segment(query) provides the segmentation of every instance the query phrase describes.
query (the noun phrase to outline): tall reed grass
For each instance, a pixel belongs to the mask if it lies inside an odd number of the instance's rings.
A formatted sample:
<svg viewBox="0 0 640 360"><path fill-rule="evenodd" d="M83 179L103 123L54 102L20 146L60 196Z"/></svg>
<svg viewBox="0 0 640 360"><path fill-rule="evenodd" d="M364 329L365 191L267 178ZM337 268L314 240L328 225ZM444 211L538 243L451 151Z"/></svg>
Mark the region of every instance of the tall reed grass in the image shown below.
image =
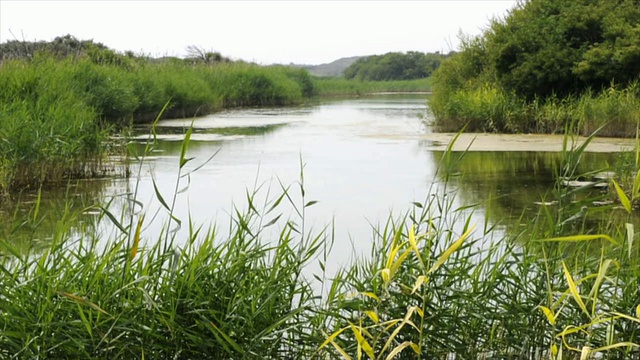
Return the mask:
<svg viewBox="0 0 640 360"><path fill-rule="evenodd" d="M587 136L606 123L607 125L599 132L599 136L618 137L633 137L640 118L640 91L637 83L621 90L612 85L607 91L596 93L587 90L583 95L561 98L553 97L528 101L490 85L485 85L455 90L450 88L440 93L436 92L429 102L429 106L435 117L435 125L442 131L458 131L466 124L469 131L516 133L564 133L568 126L572 126L571 132Z"/></svg>
<svg viewBox="0 0 640 360"><path fill-rule="evenodd" d="M123 62L101 62L89 57L73 57L58 59L41 52L31 60L8 60L1 63L0 82L0 148L0 191L9 191L77 177L97 176L105 171L104 154L117 147L108 137L114 130L128 125L135 121L152 121L169 101L169 106L161 113L166 117L188 117L205 114L224 107L286 105L299 103L313 95L313 82L305 70L276 66L266 67L243 63L219 63L211 65L193 65L183 62L153 62L140 59Z"/></svg>
<svg viewBox="0 0 640 360"><path fill-rule="evenodd" d="M455 192L447 190L448 171L462 158L447 151L442 157L448 160L441 169L445 185L439 192L433 192L404 217L387 223L376 235L370 258L344 270L334 280L326 304L325 341L319 346L319 352L336 358L403 359L423 358L438 359L586 359L594 358L623 359L640 359L637 328L640 321L640 306L638 300L638 246L634 242L636 235L631 219L613 218L600 222L596 228L585 227L584 217L568 223L576 205L570 201L573 190L558 185L554 193L558 208L545 207L535 217L516 222L528 224L525 228L519 226L496 237L497 230L488 221L474 229L469 212L472 208L456 205ZM572 146L567 140L562 164L558 168L558 179L579 177L578 164L588 142ZM625 195L615 194L624 205Z"/></svg>

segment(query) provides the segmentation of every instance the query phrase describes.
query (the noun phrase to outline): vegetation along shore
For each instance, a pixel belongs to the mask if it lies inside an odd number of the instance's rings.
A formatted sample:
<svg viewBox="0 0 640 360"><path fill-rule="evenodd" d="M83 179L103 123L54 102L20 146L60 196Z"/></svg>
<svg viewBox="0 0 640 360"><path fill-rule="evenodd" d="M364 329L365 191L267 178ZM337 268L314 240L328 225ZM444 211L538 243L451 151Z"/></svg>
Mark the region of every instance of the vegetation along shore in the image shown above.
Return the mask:
<svg viewBox="0 0 640 360"><path fill-rule="evenodd" d="M110 168L103 160L106 154L124 149L108 137L134 122L151 122L161 112L163 118L192 117L231 107L256 106L278 106L299 104L317 96L351 96L383 91L430 91L428 82L423 79L390 81L348 81L341 78L329 79L313 79L305 69L285 66L261 66L241 61L233 61L218 54L193 47L189 58L151 58L130 53L120 54L101 44L67 35L50 42L33 43L13 41L0 46L0 137L4 139L0 144L0 190L19 189L76 177L99 176Z"/></svg>
<svg viewBox="0 0 640 360"><path fill-rule="evenodd" d="M599 136L634 137L640 116L640 31L640 8L636 0L604 1L537 0L521 2L503 19L494 19L481 37L463 39L462 47L457 54L444 61L433 76L434 95L429 104L435 116L435 123L441 130L457 132L465 125L467 131L511 133L563 133L568 129L587 136L604 123L608 124L599 132Z"/></svg>

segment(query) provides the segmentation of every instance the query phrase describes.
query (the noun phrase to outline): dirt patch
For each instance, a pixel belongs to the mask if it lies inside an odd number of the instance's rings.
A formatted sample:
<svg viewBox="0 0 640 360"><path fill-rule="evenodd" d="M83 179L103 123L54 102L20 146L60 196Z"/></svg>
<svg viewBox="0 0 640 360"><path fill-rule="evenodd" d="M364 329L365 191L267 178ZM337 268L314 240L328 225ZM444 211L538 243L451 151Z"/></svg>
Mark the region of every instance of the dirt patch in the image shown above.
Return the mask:
<svg viewBox="0 0 640 360"><path fill-rule="evenodd" d="M453 151L462 151L467 149L471 151L562 151L564 135L514 134L464 133L460 135L453 147ZM635 145L635 139L611 138L594 138L587 147L586 151L591 152L617 152L633 150ZM431 133L422 135L419 139L433 143L428 146L435 150L445 150L450 142L457 135L454 133ZM583 144L586 139L585 137L574 137L569 139L568 145L570 148L572 143L576 146Z"/></svg>

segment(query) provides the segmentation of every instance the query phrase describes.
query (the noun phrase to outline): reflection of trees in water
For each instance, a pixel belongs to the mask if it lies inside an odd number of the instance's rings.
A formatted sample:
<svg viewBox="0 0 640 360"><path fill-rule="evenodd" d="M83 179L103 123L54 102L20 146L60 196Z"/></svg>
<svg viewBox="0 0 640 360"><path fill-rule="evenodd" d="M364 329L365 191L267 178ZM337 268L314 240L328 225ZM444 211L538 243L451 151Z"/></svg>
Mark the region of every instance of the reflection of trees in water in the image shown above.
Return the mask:
<svg viewBox="0 0 640 360"><path fill-rule="evenodd" d="M224 138L262 136L272 134L285 127L287 123L276 123L257 126L222 127L218 128L194 128L189 147L192 151L203 150L209 150L214 145L220 147L224 144ZM186 134L189 128L177 127L157 127L156 132L159 137L157 143L153 146L154 150L168 154L179 154L182 147L182 136ZM151 132L150 127L139 127L136 131L140 136L146 136L134 144L131 152L141 155L144 151L147 139L146 135ZM177 135L171 140L163 139L162 137L168 135Z"/></svg>
<svg viewBox="0 0 640 360"><path fill-rule="evenodd" d="M556 174L561 165L561 154L550 152L467 152L461 158L462 152L453 152L452 159L461 159L448 168L450 182L459 189L459 196L464 204L480 204L491 222L506 225L522 219L533 219L540 210L540 202L556 200L555 185ZM604 168L613 161L616 155L597 153L584 153L577 173L579 174ZM438 174L440 182L446 179L445 164L443 160L444 151L429 151L433 162L441 169ZM595 192L574 192L568 200L576 202L576 212L581 208L580 202L585 198L599 195Z"/></svg>
<svg viewBox="0 0 640 360"><path fill-rule="evenodd" d="M47 246L53 239L53 237L64 233L69 236L80 236L91 231L95 226L96 212L87 210L103 199L105 190L112 180L106 179L94 179L73 181L63 185L43 189L12 194L4 198L0 207L0 239L4 240L20 251Z"/></svg>

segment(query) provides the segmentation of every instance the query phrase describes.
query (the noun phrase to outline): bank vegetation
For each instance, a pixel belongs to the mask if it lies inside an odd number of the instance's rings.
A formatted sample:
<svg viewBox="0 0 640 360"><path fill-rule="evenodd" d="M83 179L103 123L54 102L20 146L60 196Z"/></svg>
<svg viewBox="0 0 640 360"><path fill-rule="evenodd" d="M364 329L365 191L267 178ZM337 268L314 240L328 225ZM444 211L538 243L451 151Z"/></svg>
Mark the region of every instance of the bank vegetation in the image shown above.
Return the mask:
<svg viewBox="0 0 640 360"><path fill-rule="evenodd" d="M607 126L600 132L600 136L633 137L640 118L640 9L636 0L607 1L530 0L521 2L502 19L494 19L481 36L463 38L460 51L442 64L433 76L434 94L429 104L435 116L435 124L443 131L458 130L467 123L467 130L476 131L518 133L562 133L569 129L586 136L605 122Z"/></svg>

